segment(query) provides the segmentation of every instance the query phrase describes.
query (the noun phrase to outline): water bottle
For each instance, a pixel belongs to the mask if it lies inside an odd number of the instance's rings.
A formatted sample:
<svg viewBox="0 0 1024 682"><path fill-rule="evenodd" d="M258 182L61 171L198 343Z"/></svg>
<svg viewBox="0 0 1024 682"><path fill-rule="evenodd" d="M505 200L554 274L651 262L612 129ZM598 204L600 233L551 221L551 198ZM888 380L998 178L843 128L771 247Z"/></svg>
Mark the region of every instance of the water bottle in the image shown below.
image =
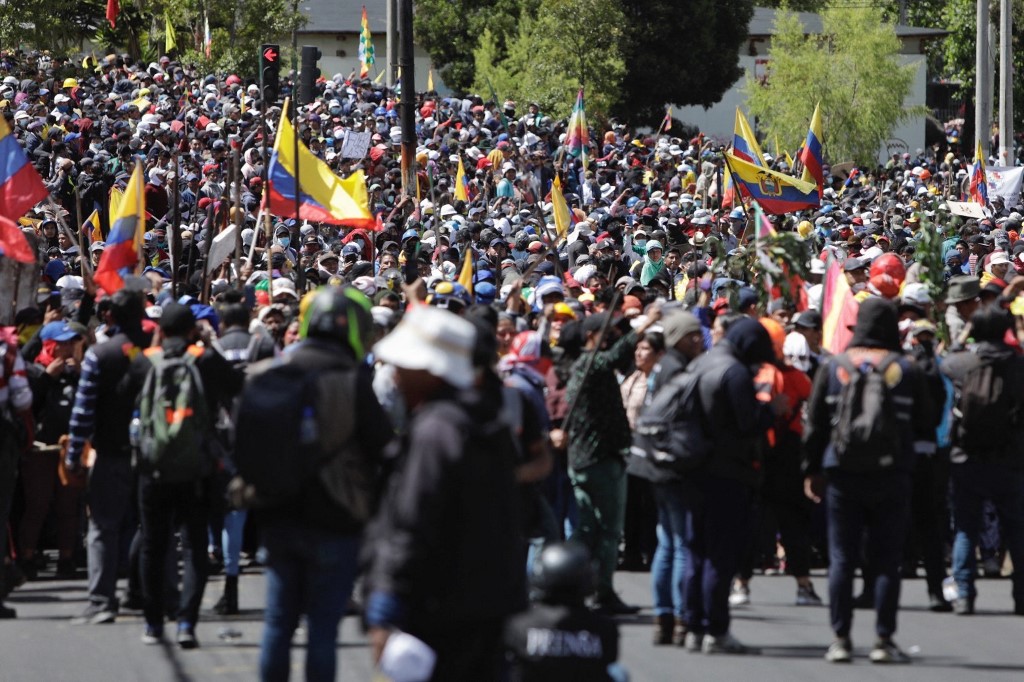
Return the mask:
<svg viewBox="0 0 1024 682"><path fill-rule="evenodd" d="M299 430L300 440L301 444L311 444L316 442L318 438L318 430L315 413L311 406L308 406L303 409Z"/></svg>
<svg viewBox="0 0 1024 682"><path fill-rule="evenodd" d="M139 411L137 410L133 412L129 427L129 437L131 446L136 450L139 448L141 440L141 421Z"/></svg>

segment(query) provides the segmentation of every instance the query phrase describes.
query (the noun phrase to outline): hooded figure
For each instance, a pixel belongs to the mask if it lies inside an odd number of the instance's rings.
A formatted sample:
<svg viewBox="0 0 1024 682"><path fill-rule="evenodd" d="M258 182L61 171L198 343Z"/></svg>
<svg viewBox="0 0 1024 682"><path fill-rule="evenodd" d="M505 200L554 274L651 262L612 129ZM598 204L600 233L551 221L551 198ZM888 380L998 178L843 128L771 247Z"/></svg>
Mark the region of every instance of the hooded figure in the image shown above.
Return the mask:
<svg viewBox="0 0 1024 682"><path fill-rule="evenodd" d="M861 303L849 347L876 348L894 351L900 351L897 308L893 302L879 297L871 297Z"/></svg>

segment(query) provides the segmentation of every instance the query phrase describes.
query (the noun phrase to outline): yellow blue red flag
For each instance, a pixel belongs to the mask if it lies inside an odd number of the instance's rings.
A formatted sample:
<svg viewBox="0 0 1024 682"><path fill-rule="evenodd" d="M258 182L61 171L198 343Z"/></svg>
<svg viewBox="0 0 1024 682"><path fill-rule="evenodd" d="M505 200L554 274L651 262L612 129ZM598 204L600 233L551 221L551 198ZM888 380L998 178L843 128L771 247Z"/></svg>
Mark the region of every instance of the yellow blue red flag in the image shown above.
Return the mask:
<svg viewBox="0 0 1024 682"><path fill-rule="evenodd" d="M758 201L765 212L771 214L780 214L820 206L820 199L815 185L807 183L787 175L754 164L739 157L728 150L725 155L733 179L736 183L741 195Z"/></svg>
<svg viewBox="0 0 1024 682"><path fill-rule="evenodd" d="M281 119L268 171L267 207L272 214L284 217L295 217L313 222L323 222L374 230L378 225L370 210L364 173L360 169L345 179L337 177L328 165L311 153L301 140L298 145L298 159L295 158L295 131L288 117L288 99L282 109ZM296 216L296 193L299 197L298 216Z"/></svg>

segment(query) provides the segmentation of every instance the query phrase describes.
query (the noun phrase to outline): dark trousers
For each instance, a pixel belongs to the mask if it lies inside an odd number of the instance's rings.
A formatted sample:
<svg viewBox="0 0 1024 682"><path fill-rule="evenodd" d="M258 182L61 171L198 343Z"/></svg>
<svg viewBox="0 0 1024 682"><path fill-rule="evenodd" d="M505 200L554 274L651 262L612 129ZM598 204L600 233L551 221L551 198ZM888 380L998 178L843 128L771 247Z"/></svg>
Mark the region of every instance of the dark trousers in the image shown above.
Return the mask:
<svg viewBox="0 0 1024 682"><path fill-rule="evenodd" d="M939 452L932 456L919 458L913 476L912 513L912 525L908 545L907 560L915 560L919 555L926 571L926 580L929 594L938 596L942 595L942 583L946 575L945 558L945 546L950 537L949 510L949 469L948 452Z"/></svg>
<svg viewBox="0 0 1024 682"><path fill-rule="evenodd" d="M976 568L975 551L983 526L983 502L987 499L993 503L998 513L1006 545L1013 562L1012 591L1016 606L1024 606L1024 472L995 462L973 461L969 458L966 462L952 465L953 513L956 531L952 567L960 597L972 599L976 596L975 584Z"/></svg>
<svg viewBox="0 0 1024 682"><path fill-rule="evenodd" d="M849 637L853 616L853 584L855 571L860 561L861 544L866 530L868 569L874 577L874 598L876 610L876 634L882 638L895 634L900 588L900 571L903 549L909 524L912 483L910 473L898 471L864 474L834 471L830 474L826 499L829 529L830 569L829 576L830 615L833 629L837 637Z"/></svg>
<svg viewBox="0 0 1024 682"><path fill-rule="evenodd" d="M728 632L730 621L728 599L732 578L736 573L741 553L744 552L751 511L751 489L740 481L701 474L692 477L683 482L683 499L686 515L685 531L686 573L684 592L686 624L689 630L719 636Z"/></svg>
<svg viewBox="0 0 1024 682"><path fill-rule="evenodd" d="M449 631L439 631L423 633L415 632L410 633L420 638L437 653L436 665L431 678L431 682L476 682L486 680L500 680L503 651L502 637L503 625L501 620L468 623L463 627Z"/></svg>
<svg viewBox="0 0 1024 682"><path fill-rule="evenodd" d="M125 528L132 516L132 494L134 490L134 478L130 458L126 455L107 455L98 451L94 466L90 469L87 493L89 508L89 528L87 537L89 597L91 605L117 611L116 585L121 558L130 537Z"/></svg>
<svg viewBox="0 0 1024 682"><path fill-rule="evenodd" d="M167 555L170 539L175 529L180 525L184 550L183 586L178 617L179 624L186 623L194 626L198 621L200 606L208 574L208 565L206 525L208 510L207 489L203 481L179 483L162 483L149 476L139 476L139 506L142 525L141 567L144 602L144 613L147 624L161 627L164 616L164 591Z"/></svg>
<svg viewBox="0 0 1024 682"><path fill-rule="evenodd" d="M43 528L52 504L56 524L57 544L61 558L69 558L74 548L78 533L78 510L79 490L73 487L61 485L58 478L59 451L30 452L21 460L21 484L25 502L25 509L18 528L18 545L21 552L37 550Z"/></svg>
<svg viewBox="0 0 1024 682"><path fill-rule="evenodd" d="M624 549L623 554L624 564L627 569L639 569L650 565L657 543L656 529L658 513L651 484L648 480L627 474L627 490L624 521L623 540Z"/></svg>
<svg viewBox="0 0 1024 682"><path fill-rule="evenodd" d="M3 559L8 554L8 521L16 487L18 467L18 453L14 439L0 430L0 566L2 568ZM5 428L4 424L0 424L0 429ZM2 582L2 572L0 572L0 582Z"/></svg>

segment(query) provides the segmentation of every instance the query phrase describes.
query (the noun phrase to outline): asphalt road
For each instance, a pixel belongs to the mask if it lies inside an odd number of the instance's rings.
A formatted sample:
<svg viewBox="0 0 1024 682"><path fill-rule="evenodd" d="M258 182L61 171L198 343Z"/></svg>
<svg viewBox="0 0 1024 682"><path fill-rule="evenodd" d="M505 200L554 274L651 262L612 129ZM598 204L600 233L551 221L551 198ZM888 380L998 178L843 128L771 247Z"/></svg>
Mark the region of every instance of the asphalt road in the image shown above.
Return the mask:
<svg viewBox="0 0 1024 682"><path fill-rule="evenodd" d="M733 632L742 642L762 648L761 656L711 656L651 645L649 576L645 573L618 573L615 581L625 600L646 606L640 617L621 622L622 660L635 680L755 680L759 682L814 680L856 680L987 681L1024 679L1024 618L1012 616L1009 580L979 580L978 614L969 618L927 612L924 580L905 580L897 641L914 658L911 666L883 667L871 665L866 657L873 640L873 613L858 611L853 636L857 658L851 666L830 665L821 658L831 638L825 607L794 607L795 587L792 578L756 576L752 582L752 606L734 610ZM213 577L204 601L204 615L197 631L201 649L183 652L174 646L148 647L140 643L141 615L124 615L113 625L71 626L69 620L85 607L84 581L40 581L27 584L11 595L8 603L18 609L19 619L0 622L0 682L247 680L256 680L264 580L258 571L246 573L241 580L241 616L219 618L207 612L220 594L222 577ZM364 682L372 678L368 649L355 617L344 620L339 646L339 680ZM302 680L302 634L297 635L293 656L293 679ZM826 594L824 575L816 575L817 592Z"/></svg>

